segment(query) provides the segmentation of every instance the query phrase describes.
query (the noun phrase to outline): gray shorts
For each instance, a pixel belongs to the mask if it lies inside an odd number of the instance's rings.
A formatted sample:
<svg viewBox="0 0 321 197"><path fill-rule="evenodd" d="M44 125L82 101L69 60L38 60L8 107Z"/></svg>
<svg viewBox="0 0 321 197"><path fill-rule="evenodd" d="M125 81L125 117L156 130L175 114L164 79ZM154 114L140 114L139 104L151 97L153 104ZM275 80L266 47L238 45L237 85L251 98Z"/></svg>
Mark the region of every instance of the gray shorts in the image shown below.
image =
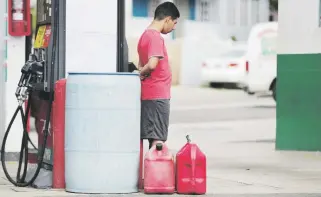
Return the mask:
<svg viewBox="0 0 321 197"><path fill-rule="evenodd" d="M141 103L141 139L151 139L165 141L167 140L168 132L169 121L170 109L170 100L166 99L163 100L142 100Z"/></svg>

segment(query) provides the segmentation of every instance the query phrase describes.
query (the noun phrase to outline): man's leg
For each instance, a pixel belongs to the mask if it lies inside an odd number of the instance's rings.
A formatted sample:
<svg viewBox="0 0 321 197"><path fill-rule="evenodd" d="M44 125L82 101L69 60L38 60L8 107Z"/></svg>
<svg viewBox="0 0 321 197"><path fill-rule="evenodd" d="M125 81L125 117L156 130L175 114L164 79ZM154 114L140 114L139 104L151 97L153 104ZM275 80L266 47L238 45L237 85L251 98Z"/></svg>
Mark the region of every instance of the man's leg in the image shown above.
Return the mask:
<svg viewBox="0 0 321 197"><path fill-rule="evenodd" d="M167 140L169 123L170 107L170 105L169 100L161 99L163 100L156 100L154 101L155 105L154 118L154 128L153 132L155 137L151 140L151 146L158 142L164 142L164 144Z"/></svg>
<svg viewBox="0 0 321 197"><path fill-rule="evenodd" d="M149 143L149 148L151 148L155 142L156 141L160 141L165 142L167 139L168 133L169 119L169 115L170 109L169 100L144 100L141 104L141 139L148 139Z"/></svg>
<svg viewBox="0 0 321 197"><path fill-rule="evenodd" d="M149 145L149 150L152 146L153 141L154 137L153 135L154 125L154 114L155 108L152 100L142 100L141 103L141 140L148 139Z"/></svg>

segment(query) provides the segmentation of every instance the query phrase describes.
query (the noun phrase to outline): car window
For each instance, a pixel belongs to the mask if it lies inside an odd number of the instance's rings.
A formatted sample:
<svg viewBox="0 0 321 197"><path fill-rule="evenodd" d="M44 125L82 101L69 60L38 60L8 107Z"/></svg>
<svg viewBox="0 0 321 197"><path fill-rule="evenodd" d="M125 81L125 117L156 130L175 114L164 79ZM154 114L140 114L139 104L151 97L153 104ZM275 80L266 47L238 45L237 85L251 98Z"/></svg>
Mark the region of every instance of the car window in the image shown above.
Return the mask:
<svg viewBox="0 0 321 197"><path fill-rule="evenodd" d="M277 48L277 37L275 36L271 36L273 37L263 37L261 41L261 52L263 56L276 55L277 51L276 52Z"/></svg>

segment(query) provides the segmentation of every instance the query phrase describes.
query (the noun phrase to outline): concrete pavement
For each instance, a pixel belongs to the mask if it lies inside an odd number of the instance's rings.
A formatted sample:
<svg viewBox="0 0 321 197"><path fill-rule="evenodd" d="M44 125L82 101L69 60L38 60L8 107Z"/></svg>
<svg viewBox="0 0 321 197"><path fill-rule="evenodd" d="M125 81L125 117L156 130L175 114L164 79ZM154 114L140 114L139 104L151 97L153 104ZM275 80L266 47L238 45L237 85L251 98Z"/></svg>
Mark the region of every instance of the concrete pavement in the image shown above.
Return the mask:
<svg viewBox="0 0 321 197"><path fill-rule="evenodd" d="M275 103L270 97L263 95L259 97L255 96L250 96L239 90L229 90L219 89L219 90L207 88L199 88L175 87L172 92L171 109L171 115L170 122L171 124L182 123L189 123L225 121L238 120L245 120L271 118L275 118L276 115L275 110Z"/></svg>
<svg viewBox="0 0 321 197"><path fill-rule="evenodd" d="M275 197L308 197L321 196L321 154L317 152L291 152L275 151L274 146L276 124L275 119L275 105L270 97L265 98L249 97L239 91L231 91L193 88L173 88L172 113L168 144L174 153L186 143L185 135L189 134L191 138L207 154L208 172L208 196L227 197ZM0 196L24 197L85 196L118 196L120 195L82 195L66 193L62 191L44 190L36 190L28 188L16 188L10 185L5 179L1 168L0 175ZM133 196L142 194L130 194L121 196ZM11 164L11 170L15 169L15 164ZM252 111L248 108L258 108ZM222 120L220 116L226 116Z"/></svg>
<svg viewBox="0 0 321 197"><path fill-rule="evenodd" d="M321 193L321 157L320 153L296 152L280 152L274 150L275 128L275 119L267 119L265 120L233 121L229 122L205 123L178 125L172 125L171 135L169 143L170 147L177 149L185 142L184 136L189 133L193 141L199 144L208 157L208 189L209 193L224 194L240 194L244 193L249 194L297 193Z"/></svg>

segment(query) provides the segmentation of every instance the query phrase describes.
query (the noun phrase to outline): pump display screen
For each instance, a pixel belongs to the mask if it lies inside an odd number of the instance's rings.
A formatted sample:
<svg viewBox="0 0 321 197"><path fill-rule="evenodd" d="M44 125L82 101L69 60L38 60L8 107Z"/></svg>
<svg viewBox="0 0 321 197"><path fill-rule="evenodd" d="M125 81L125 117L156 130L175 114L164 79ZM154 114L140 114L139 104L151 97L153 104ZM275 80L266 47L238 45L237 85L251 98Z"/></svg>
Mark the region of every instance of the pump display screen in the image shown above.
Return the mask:
<svg viewBox="0 0 321 197"><path fill-rule="evenodd" d="M37 3L37 25L42 24L50 24L51 22L51 0L38 0Z"/></svg>
<svg viewBox="0 0 321 197"><path fill-rule="evenodd" d="M43 26L39 26L38 31L36 35L36 38L34 44L34 48L38 49L41 48L47 48L49 44L51 33L51 25L41 25Z"/></svg>

